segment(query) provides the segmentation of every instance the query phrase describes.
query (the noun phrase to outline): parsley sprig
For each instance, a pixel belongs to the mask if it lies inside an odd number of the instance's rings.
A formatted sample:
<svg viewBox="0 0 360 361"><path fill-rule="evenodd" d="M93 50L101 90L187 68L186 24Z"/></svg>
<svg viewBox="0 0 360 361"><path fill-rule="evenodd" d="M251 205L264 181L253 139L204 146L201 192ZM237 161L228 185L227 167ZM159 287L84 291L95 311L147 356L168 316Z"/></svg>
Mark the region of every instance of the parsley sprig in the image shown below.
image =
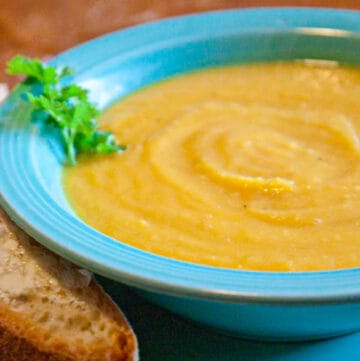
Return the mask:
<svg viewBox="0 0 360 361"><path fill-rule="evenodd" d="M35 83L39 86L40 92L35 94L28 92L27 97L34 107L34 111L38 112L41 118L45 119L46 123L51 124L60 131L63 145L68 163L75 164L78 154L104 154L124 151L127 146L117 144L113 134L111 132L98 130L98 126L96 118L99 114L99 110L89 101L87 90L75 84L67 84L63 85L62 79L73 74L72 70L67 67L56 67L44 64L38 59L33 59L18 55L8 62L6 72L11 75L22 75L26 76L26 81Z"/></svg>

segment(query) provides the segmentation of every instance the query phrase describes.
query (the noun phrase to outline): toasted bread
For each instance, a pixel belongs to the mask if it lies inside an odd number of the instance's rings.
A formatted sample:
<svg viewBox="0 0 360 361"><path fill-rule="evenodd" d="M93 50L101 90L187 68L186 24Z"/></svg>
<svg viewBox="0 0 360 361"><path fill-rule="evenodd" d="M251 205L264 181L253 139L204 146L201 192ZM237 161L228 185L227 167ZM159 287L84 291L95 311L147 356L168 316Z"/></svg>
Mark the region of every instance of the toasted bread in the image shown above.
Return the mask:
<svg viewBox="0 0 360 361"><path fill-rule="evenodd" d="M95 281L90 273L75 266L42 247L13 223L0 207L0 360L6 361L137 361L137 340L125 317L118 308Z"/></svg>

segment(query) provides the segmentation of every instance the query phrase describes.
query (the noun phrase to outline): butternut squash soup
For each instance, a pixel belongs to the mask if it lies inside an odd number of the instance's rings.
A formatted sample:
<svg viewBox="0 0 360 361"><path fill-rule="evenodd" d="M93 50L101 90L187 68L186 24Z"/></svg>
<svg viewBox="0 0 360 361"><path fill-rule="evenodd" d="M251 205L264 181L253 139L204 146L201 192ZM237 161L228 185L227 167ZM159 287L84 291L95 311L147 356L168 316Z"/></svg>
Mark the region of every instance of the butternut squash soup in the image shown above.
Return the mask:
<svg viewBox="0 0 360 361"><path fill-rule="evenodd" d="M191 262L235 269L281 271L327 270L360 266L360 69L340 66L332 63L293 62L248 65L209 69L172 78L134 93L108 108L99 119L103 128L111 130L129 148L125 153L80 160L79 165L64 170L64 187L73 208L85 222L104 233L130 245L161 255Z"/></svg>

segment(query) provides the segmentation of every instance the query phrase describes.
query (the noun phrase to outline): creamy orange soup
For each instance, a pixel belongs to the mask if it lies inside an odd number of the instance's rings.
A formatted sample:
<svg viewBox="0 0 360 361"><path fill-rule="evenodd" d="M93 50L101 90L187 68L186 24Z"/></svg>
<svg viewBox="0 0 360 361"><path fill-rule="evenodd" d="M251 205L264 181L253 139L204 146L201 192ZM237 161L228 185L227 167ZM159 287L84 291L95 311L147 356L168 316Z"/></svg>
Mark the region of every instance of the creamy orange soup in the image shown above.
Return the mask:
<svg viewBox="0 0 360 361"><path fill-rule="evenodd" d="M100 120L103 127L114 132L119 140L128 145L126 153L83 160L77 166L66 168L64 175L65 190L74 209L85 222L106 234L130 245L164 256L202 264L238 269L277 271L325 270L360 266L360 70L323 63L315 64L293 62L239 66L206 70L173 78L144 89L118 102L105 111Z"/></svg>

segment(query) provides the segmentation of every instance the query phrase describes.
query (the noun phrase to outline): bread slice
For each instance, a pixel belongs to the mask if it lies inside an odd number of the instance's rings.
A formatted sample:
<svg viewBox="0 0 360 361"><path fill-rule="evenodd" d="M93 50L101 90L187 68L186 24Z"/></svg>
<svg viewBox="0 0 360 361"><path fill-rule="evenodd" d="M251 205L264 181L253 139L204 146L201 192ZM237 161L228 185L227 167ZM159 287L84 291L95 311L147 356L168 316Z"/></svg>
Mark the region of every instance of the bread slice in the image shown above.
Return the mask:
<svg viewBox="0 0 360 361"><path fill-rule="evenodd" d="M93 279L90 273L75 266L55 255L38 244L14 224L0 207L0 361L137 361L137 340L126 319L118 308Z"/></svg>

